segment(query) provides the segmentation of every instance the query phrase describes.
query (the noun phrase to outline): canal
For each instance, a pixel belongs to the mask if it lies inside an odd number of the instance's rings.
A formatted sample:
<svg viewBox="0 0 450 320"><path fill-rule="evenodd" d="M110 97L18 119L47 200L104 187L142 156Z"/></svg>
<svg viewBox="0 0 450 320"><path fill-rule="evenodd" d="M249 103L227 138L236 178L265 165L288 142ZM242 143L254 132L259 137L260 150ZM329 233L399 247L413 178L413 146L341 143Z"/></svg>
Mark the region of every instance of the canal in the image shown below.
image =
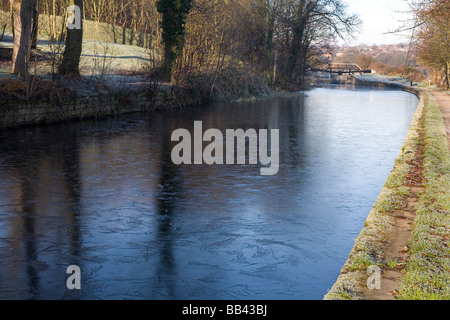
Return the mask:
<svg viewBox="0 0 450 320"><path fill-rule="evenodd" d="M0 131L0 299L247 299L322 299L335 281L400 151L418 102L418 97L402 91L367 89L318 88L297 97L240 103L218 103L181 110L124 116L116 119L29 127ZM275 176L260 176L260 165L174 165L171 160L171 133L178 128L193 130L194 121L202 121L204 128L231 129L279 129L280 140L279 171ZM78 265L81 271L81 290L69 290L66 285L69 265Z"/></svg>

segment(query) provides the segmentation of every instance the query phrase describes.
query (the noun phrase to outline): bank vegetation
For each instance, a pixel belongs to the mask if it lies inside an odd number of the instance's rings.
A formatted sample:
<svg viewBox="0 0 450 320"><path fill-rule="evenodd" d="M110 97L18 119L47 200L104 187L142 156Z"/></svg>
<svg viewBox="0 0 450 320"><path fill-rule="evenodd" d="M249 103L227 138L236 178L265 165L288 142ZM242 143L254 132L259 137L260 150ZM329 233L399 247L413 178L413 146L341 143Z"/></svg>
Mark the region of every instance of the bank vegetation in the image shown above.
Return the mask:
<svg viewBox="0 0 450 320"><path fill-rule="evenodd" d="M329 48L337 38L345 38L357 31L360 21L356 15L349 13L345 1L333 0L118 0L0 0L1 9L8 14L0 22L3 31L9 28L13 30L14 45L11 63L11 73L28 82L34 75L30 70L32 49L43 35L46 42L64 45L53 53L52 73L64 76L79 76L79 64L82 40L92 30L68 28L66 22L73 19L75 12L66 9L72 5L79 7L82 21L91 21L107 27L97 33L97 37L106 34L115 41L145 46L151 55L151 67L146 70L148 76L173 85L195 88L198 94L207 98L213 96L254 95L274 89L297 90L307 86L307 69L316 63L319 56Z"/></svg>

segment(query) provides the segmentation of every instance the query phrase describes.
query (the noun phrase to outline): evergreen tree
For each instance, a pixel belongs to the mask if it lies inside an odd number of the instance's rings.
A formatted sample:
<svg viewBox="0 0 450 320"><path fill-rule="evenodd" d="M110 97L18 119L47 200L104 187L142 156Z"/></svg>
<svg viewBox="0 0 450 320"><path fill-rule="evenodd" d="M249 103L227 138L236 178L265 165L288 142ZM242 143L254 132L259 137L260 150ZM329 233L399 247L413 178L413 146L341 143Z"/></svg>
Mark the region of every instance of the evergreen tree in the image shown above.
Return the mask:
<svg viewBox="0 0 450 320"><path fill-rule="evenodd" d="M191 8L191 4L192 0L158 0L156 4L158 12L162 14L161 29L162 27L162 39L165 45L164 56L164 62L162 70L162 75L164 79L169 80L171 79L173 71L175 67L176 61L182 50L184 40L185 26L187 16Z"/></svg>

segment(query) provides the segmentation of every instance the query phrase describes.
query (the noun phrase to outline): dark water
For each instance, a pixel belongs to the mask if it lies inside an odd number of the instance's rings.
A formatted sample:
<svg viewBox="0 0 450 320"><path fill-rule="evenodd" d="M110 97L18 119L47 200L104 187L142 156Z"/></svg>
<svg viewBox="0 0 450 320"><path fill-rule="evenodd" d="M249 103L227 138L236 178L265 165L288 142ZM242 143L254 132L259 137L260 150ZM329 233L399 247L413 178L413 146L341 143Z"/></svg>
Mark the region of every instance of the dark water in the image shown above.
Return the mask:
<svg viewBox="0 0 450 320"><path fill-rule="evenodd" d="M322 299L336 279L399 153L418 101L412 94L396 91L316 89L299 98L249 103L224 103L176 112L129 116L95 123L91 121L42 127L34 127L0 132L0 299ZM192 129L194 120L202 120L204 128L233 129L280 129L280 170L276 176L260 176L260 166L217 165L175 166L170 162L171 134L177 128ZM66 286L66 268L77 264L81 270L81 290L70 291Z"/></svg>

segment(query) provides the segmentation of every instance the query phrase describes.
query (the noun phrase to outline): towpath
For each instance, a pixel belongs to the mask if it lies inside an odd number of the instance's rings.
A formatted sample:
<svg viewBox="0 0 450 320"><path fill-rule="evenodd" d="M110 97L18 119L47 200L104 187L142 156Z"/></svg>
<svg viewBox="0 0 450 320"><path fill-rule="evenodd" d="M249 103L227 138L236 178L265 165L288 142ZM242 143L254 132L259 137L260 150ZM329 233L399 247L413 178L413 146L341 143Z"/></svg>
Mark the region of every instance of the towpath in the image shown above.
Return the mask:
<svg viewBox="0 0 450 320"><path fill-rule="evenodd" d="M448 141L448 145L450 151L450 95L447 93L430 89L426 89L432 96L433 98L439 106L444 120Z"/></svg>

